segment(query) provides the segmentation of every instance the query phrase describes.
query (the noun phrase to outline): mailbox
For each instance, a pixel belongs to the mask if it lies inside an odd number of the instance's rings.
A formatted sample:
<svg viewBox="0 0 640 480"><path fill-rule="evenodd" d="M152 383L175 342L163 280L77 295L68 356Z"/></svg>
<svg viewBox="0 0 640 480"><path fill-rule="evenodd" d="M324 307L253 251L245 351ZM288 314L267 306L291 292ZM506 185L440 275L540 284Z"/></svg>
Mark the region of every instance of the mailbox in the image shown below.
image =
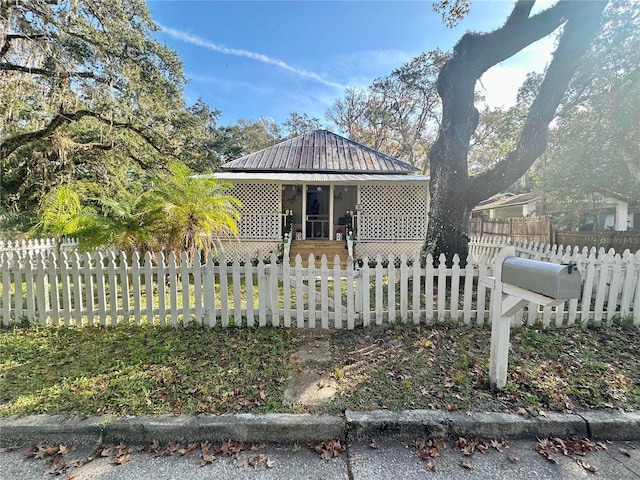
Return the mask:
<svg viewBox="0 0 640 480"><path fill-rule="evenodd" d="M581 289L581 276L574 263L562 265L516 257L506 257L502 265L502 272L501 281L505 283L555 299L574 299L580 297Z"/></svg>

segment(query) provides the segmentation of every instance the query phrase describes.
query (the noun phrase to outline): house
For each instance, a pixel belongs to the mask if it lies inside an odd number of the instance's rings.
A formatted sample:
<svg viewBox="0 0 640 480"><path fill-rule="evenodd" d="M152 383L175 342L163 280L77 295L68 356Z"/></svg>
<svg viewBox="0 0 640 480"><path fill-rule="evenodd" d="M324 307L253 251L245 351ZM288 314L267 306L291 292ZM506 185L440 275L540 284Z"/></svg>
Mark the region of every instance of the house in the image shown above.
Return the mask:
<svg viewBox="0 0 640 480"><path fill-rule="evenodd" d="M590 231L597 229L607 231L616 231L621 232L631 230L640 230L640 205L631 203L629 199L622 196L616 196L612 195L604 198L597 213L597 217L598 225L593 225L595 216L591 214L589 221L580 229ZM591 230L587 228L591 225Z"/></svg>
<svg viewBox="0 0 640 480"><path fill-rule="evenodd" d="M207 176L230 182L235 186L231 193L242 202L238 239L222 245L226 255L237 253L241 259L255 258L260 251L265 255L281 249L285 234L291 232L292 250L296 243L309 245L308 253L333 255L332 245L340 245L351 231L356 240L355 257L360 258L364 256L413 254L420 251L426 237L429 196L428 179L415 167L385 154L325 130L316 130L221 165L221 171Z"/></svg>
<svg viewBox="0 0 640 480"><path fill-rule="evenodd" d="M544 214L544 204L543 195L539 193L528 193L522 194L504 193L493 196L477 205L472 211L472 217L484 216L493 219L522 218L539 216Z"/></svg>

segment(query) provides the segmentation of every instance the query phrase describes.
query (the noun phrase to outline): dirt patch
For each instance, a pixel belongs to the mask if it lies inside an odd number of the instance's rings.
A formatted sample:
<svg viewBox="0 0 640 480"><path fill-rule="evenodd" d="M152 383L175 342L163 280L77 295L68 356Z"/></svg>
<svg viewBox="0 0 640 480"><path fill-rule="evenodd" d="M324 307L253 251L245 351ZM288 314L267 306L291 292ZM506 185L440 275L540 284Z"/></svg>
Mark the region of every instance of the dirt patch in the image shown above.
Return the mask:
<svg viewBox="0 0 640 480"><path fill-rule="evenodd" d="M297 405L304 408L321 406L332 401L337 393L336 384L327 368L332 362L332 350L331 343L326 339L331 333L315 333L304 335L299 344L298 350L289 357L294 366L287 383L283 398L283 405L288 408L293 407Z"/></svg>

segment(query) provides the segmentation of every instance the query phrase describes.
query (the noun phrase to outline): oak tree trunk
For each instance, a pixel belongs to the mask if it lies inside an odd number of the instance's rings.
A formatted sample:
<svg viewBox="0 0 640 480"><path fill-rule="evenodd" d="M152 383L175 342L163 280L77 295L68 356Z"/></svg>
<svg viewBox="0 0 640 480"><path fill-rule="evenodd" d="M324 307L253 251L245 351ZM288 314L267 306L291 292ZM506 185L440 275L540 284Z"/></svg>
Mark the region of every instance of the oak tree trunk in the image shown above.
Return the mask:
<svg viewBox="0 0 640 480"><path fill-rule="evenodd" d="M507 188L523 175L546 148L548 128L576 70L582 57L598 30L606 1L579 2L562 0L550 8L530 17L534 1L519 0L504 25L493 32L484 34L466 33L455 46L452 56L441 69L437 84L438 92L442 100L442 119L437 139L429 153L431 202L426 247L436 260L441 253L445 254L449 267L455 254L460 256L461 264L465 266L468 253L468 218L473 207L483 200ZM475 87L482 74L495 65L509 58L530 44L551 34L561 26L562 32L551 62L527 116L515 149L484 173L470 178L467 163L471 137L478 126L479 113L474 104Z"/></svg>

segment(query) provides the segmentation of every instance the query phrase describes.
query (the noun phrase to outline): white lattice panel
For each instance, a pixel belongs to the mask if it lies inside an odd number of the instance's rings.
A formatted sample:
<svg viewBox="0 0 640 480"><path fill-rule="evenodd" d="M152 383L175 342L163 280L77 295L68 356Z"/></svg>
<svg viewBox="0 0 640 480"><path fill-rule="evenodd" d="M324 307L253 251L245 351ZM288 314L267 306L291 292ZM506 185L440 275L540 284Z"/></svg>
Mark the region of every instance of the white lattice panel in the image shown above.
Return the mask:
<svg viewBox="0 0 640 480"><path fill-rule="evenodd" d="M239 199L242 203L241 213L254 214L275 214L280 213L281 197L281 185L273 184L236 184L231 193L234 196Z"/></svg>
<svg viewBox="0 0 640 480"><path fill-rule="evenodd" d="M281 226L281 185L275 184L237 184L231 193L242 202L241 217L239 224L240 239L278 239L282 237Z"/></svg>
<svg viewBox="0 0 640 480"><path fill-rule="evenodd" d="M365 242L359 243L361 242L356 243L356 250L355 254L356 258L362 258L366 256L370 258L374 258L379 254L383 256L383 258L387 258L390 254L399 257L404 253L409 258L413 257L414 253L422 251L423 243L422 241L417 241L413 242L396 242L392 243L380 242L373 242L369 243Z"/></svg>
<svg viewBox="0 0 640 480"><path fill-rule="evenodd" d="M241 241L239 242L227 242L223 244L221 251L224 251L225 257L229 260L232 258L234 253L238 254L239 260L243 262L249 261L258 257L258 253L261 252L266 259L273 252L277 252L282 243L278 242ZM214 253L214 257L218 261L219 256Z"/></svg>
<svg viewBox="0 0 640 480"><path fill-rule="evenodd" d="M361 193L360 202L363 208L358 229L358 240L422 240L426 237L428 193L426 185L366 185L361 187Z"/></svg>

